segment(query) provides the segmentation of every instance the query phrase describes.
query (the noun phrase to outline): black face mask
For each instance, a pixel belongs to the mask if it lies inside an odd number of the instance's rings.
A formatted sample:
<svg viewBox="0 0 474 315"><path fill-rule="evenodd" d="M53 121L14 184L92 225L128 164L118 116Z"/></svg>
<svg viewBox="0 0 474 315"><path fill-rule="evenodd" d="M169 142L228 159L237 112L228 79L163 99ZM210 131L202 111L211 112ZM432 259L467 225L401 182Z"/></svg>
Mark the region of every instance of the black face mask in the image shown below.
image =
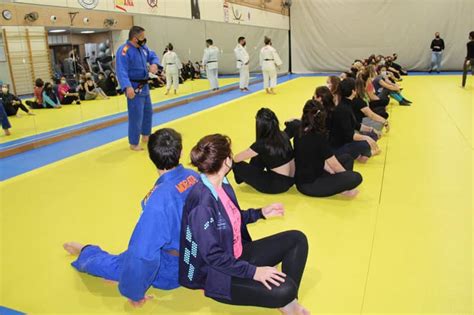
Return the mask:
<svg viewBox="0 0 474 315"><path fill-rule="evenodd" d="M234 165L232 158L231 161L231 165L228 165L225 161L224 163L228 168L229 166L229 171L224 175L226 176L231 172L233 168L233 163Z"/></svg>
<svg viewBox="0 0 474 315"><path fill-rule="evenodd" d="M137 38L137 44L140 46L142 46L146 44L147 40L145 37L143 40L141 40Z"/></svg>
<svg viewBox="0 0 474 315"><path fill-rule="evenodd" d="M438 39L441 37L438 35L435 37Z"/></svg>

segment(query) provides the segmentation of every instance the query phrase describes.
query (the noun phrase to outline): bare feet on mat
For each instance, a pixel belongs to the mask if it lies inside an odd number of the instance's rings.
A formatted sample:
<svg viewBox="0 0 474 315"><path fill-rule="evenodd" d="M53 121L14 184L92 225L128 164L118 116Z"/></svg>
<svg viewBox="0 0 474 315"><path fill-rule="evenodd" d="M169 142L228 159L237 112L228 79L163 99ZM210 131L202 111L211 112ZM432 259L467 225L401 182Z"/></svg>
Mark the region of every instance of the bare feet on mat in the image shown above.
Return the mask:
<svg viewBox="0 0 474 315"><path fill-rule="evenodd" d="M142 143L148 143L149 139L149 135L142 135L141 138Z"/></svg>
<svg viewBox="0 0 474 315"><path fill-rule="evenodd" d="M12 133L8 130L10 129L4 129L4 133L6 136L10 136L11 134Z"/></svg>
<svg viewBox="0 0 474 315"><path fill-rule="evenodd" d="M130 149L134 151L140 151L145 150L139 145L130 145Z"/></svg>
<svg viewBox="0 0 474 315"><path fill-rule="evenodd" d="M367 162L369 158L365 156L359 156L356 160L361 163L365 163Z"/></svg>
<svg viewBox="0 0 474 315"><path fill-rule="evenodd" d="M345 191L340 194L344 196L346 197L353 198L358 195L359 191L357 189L353 189L351 190Z"/></svg>
<svg viewBox="0 0 474 315"><path fill-rule="evenodd" d="M294 300L284 307L279 309L280 312L285 315L310 315L310 312L301 305L300 305L296 299Z"/></svg>
<svg viewBox="0 0 474 315"><path fill-rule="evenodd" d="M83 248L84 246L85 245L75 242L68 242L63 244L63 248L70 254L76 256L78 256Z"/></svg>

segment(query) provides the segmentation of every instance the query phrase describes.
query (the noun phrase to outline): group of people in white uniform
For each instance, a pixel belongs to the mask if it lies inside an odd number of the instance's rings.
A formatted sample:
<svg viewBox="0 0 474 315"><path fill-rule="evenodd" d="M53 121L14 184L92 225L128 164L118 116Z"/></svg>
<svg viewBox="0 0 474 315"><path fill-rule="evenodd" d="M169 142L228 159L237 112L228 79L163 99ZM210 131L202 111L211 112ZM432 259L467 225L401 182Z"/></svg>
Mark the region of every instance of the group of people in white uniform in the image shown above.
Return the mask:
<svg viewBox="0 0 474 315"><path fill-rule="evenodd" d="M277 71L282 64L282 60L273 46L270 38L265 37L264 42L265 46L261 48L260 52L259 61L262 71L264 88L268 94L275 94L274 88L277 86ZM205 69L212 91L219 91L218 73L219 65L220 49L214 44L212 39L207 39L202 60L202 65ZM179 73L182 68L182 64L177 54L173 50L173 46L170 42L167 47L167 51L163 56L162 63L166 76L166 95L169 94L172 86L176 95L179 86ZM249 65L250 57L246 49L246 41L245 37L239 37L237 45L234 50L237 69L239 70L240 80L239 86L241 91L249 91L250 69Z"/></svg>

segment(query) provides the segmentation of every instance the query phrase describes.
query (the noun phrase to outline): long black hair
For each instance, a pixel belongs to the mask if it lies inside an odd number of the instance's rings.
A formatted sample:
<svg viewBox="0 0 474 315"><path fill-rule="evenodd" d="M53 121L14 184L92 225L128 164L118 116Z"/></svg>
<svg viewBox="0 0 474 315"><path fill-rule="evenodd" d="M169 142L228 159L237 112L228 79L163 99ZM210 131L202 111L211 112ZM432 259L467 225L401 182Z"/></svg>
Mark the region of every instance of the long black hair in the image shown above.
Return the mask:
<svg viewBox="0 0 474 315"><path fill-rule="evenodd" d="M319 133L327 137L328 133L326 126L327 113L322 103L316 100L312 99L307 101L303 109L303 115L302 113L300 132L300 136L313 132Z"/></svg>
<svg viewBox="0 0 474 315"><path fill-rule="evenodd" d="M270 155L285 156L287 152L292 150L291 144L288 137L285 133L280 130L279 125L279 121L277 117L273 111L267 108L261 108L256 115L256 141L263 141L266 149L269 151Z"/></svg>

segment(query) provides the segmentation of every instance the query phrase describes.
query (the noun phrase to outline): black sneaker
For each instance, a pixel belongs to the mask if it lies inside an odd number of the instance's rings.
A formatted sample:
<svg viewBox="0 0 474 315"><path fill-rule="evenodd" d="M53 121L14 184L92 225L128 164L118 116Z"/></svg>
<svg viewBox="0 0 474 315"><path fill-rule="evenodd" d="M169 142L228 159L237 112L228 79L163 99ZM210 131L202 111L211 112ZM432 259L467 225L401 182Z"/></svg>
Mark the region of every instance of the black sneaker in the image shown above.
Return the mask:
<svg viewBox="0 0 474 315"><path fill-rule="evenodd" d="M406 102L411 104L412 102L413 101L408 100L405 98L401 99L405 102Z"/></svg>

